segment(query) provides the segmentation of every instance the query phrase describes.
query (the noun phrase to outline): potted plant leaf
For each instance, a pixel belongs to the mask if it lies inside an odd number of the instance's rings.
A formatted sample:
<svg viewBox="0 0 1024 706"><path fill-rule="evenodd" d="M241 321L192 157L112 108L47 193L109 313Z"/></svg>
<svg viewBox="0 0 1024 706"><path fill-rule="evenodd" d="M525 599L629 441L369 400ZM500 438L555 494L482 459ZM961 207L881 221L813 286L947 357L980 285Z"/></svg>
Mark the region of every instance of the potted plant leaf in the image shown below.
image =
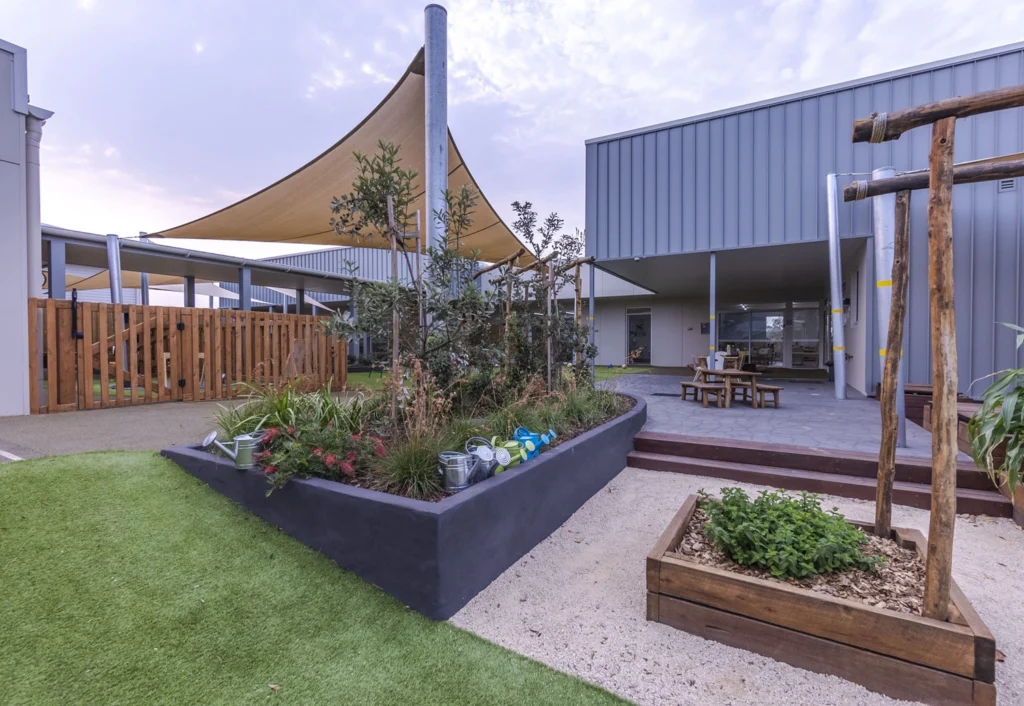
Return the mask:
<svg viewBox="0 0 1024 706"><path fill-rule="evenodd" d="M1024 461L1024 367L1007 369L994 374L995 380L982 396L983 404L970 420L968 427L972 458L979 467L986 469L993 481L1014 504L1014 519L1024 526L1024 489L1021 485L1021 474ZM1015 348L1019 351L1024 345L1024 328L1011 324L1003 324L1017 332Z"/></svg>

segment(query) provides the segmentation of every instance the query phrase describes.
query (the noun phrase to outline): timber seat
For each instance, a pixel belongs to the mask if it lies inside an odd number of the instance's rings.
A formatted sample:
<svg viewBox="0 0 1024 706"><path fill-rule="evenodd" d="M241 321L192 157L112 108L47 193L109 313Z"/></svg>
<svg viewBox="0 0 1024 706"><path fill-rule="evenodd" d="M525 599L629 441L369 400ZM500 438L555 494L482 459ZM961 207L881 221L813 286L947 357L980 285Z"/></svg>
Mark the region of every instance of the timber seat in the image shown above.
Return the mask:
<svg viewBox="0 0 1024 706"><path fill-rule="evenodd" d="M693 380L695 381L682 381L681 385L682 389L682 401L687 400L689 390L693 391L693 401L701 401L704 407L708 407L708 400L709 396L714 396L718 407L722 407L725 390L725 385L718 383L711 383Z"/></svg>
<svg viewBox="0 0 1024 706"><path fill-rule="evenodd" d="M766 408L766 399L768 395L772 396L774 407L778 410L780 402L780 393L784 388L780 386L757 384L754 390L756 405L762 408Z"/></svg>

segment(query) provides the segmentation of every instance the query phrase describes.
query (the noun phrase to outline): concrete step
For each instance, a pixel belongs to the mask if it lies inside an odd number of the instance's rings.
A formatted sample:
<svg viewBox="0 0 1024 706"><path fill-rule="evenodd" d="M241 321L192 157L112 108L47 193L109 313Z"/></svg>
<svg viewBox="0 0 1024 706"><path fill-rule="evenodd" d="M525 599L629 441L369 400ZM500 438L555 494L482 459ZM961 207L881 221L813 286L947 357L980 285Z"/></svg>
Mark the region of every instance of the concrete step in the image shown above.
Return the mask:
<svg viewBox="0 0 1024 706"><path fill-rule="evenodd" d="M773 444L721 438L689 436L643 431L634 438L634 450L642 452L681 456L734 463L753 464L757 466L840 474L868 478L876 478L878 466L877 454L873 454L848 450L828 450L779 444ZM895 477L897 482L917 483L927 485L931 483L931 459L897 456ZM960 462L957 471L957 487L978 490L996 490L986 473L969 462Z"/></svg>
<svg viewBox="0 0 1024 706"><path fill-rule="evenodd" d="M774 487L794 491L804 490L815 493L868 500L875 500L876 478L832 472L824 472L665 454L634 450L628 456L627 465L633 468L705 476ZM1012 517L1012 504L997 491L966 488L957 488L957 512L961 514L984 515L998 517ZM929 484L895 481L893 491L893 503L929 510L931 501L931 489Z"/></svg>

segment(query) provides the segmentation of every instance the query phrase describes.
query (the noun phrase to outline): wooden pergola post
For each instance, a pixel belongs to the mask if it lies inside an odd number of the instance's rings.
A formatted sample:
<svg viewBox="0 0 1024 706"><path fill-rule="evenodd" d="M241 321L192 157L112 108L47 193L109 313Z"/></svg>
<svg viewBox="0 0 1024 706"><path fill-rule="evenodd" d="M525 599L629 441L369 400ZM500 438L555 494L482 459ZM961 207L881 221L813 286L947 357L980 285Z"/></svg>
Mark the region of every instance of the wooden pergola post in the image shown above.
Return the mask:
<svg viewBox="0 0 1024 706"><path fill-rule="evenodd" d="M956 117L944 117L934 123L929 161L928 239L933 391L932 437L933 445L932 493L924 600L924 616L942 620L948 619L954 529L956 510L957 422L957 359L954 302L952 220L953 156Z"/></svg>
<svg viewBox="0 0 1024 706"><path fill-rule="evenodd" d="M891 532L892 499L898 430L897 407L897 383L899 367L901 360L908 283L909 219L910 191L899 191L896 196L895 216L894 256L891 277L891 304L880 398L882 430L876 493L875 535L888 539Z"/></svg>
<svg viewBox="0 0 1024 706"><path fill-rule="evenodd" d="M887 179L854 183L844 189L844 201L859 200L871 196L928 187L928 243L933 399L932 426L932 493L923 612L926 617L944 620L949 618L952 559L956 506L957 415L956 407L958 386L953 274L952 189L954 183L972 183L1019 176L1024 169L1020 154L954 166L953 162L955 123L957 118L1024 106L1024 84L965 96L956 96L890 113L876 113L854 122L852 141L879 143L899 138L907 130L932 124L932 137L926 183L922 172L914 172ZM880 452L878 501L888 506L877 508L879 520L890 520L891 480L884 489L888 466L883 448ZM895 387L896 366L890 367L888 355L883 384ZM893 332L891 320L887 345L892 349ZM905 227L898 213L897 228Z"/></svg>

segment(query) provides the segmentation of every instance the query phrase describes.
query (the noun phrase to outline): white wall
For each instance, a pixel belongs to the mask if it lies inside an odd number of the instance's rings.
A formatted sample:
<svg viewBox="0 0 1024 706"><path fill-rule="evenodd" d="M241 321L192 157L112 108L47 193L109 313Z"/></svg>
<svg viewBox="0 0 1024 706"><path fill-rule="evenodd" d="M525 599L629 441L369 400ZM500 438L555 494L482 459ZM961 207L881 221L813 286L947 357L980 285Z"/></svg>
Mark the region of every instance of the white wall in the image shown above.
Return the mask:
<svg viewBox="0 0 1024 706"><path fill-rule="evenodd" d="M703 355L708 349L709 335L700 333L700 323L709 321L707 301L673 299L637 296L623 299L598 300L595 304L595 342L598 348L597 365L623 365L626 357L626 309L650 307L652 319L652 366L677 367L690 365L695 355Z"/></svg>
<svg viewBox="0 0 1024 706"><path fill-rule="evenodd" d="M868 395L866 375L866 359L870 355L869 344L871 338L868 299L873 293L872 283L868 281L869 259L872 255L865 241L854 244L844 240L843 268L844 298L850 298L851 302L844 329L846 353L851 356L846 363L847 385L863 394ZM846 248L850 248L849 253L845 252Z"/></svg>
<svg viewBox="0 0 1024 706"><path fill-rule="evenodd" d="M27 105L27 96L23 94L26 83L24 53L15 61L18 49L0 40L0 253L0 302L0 328L4 333L4 343L0 350L0 367L5 371L0 377L0 416L28 414L29 410L28 381L28 327L27 298L28 294L26 201L25 186L25 115L14 108L24 109L18 103Z"/></svg>

